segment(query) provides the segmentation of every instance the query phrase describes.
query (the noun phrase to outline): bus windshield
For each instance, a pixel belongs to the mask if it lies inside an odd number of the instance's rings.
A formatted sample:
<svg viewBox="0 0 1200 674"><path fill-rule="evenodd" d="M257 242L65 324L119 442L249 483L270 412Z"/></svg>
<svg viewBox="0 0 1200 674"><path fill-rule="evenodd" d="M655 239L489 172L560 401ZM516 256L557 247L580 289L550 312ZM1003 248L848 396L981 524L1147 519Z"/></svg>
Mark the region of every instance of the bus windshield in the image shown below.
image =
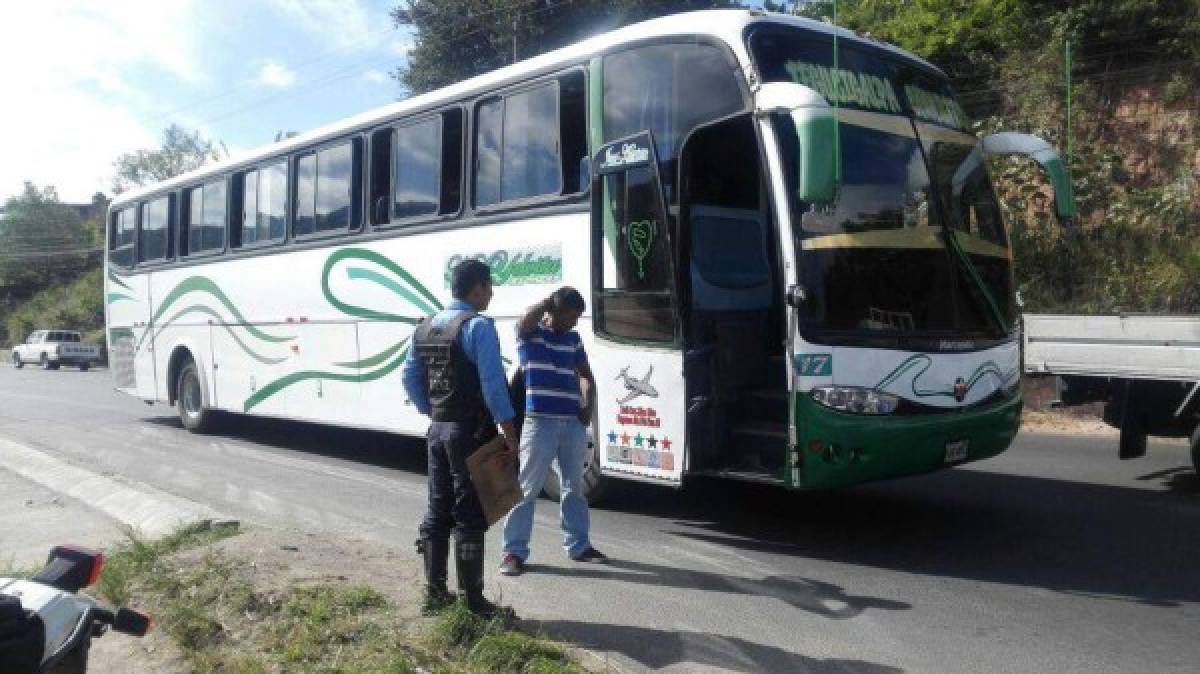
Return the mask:
<svg viewBox="0 0 1200 674"><path fill-rule="evenodd" d="M911 62L877 49L840 42L836 64L830 37L794 28L772 27L751 34L750 49L764 80L797 82L815 89L839 109L840 182L836 202L820 207L794 201L792 208L801 280L810 297L800 315L800 330L809 341L930 350L972 348L976 342L1005 339L1015 313L1009 244L977 139L966 132L965 118L945 83ZM790 118L781 115L775 119L789 180L794 188L797 145ZM967 259L960 259L946 244L948 227Z"/></svg>

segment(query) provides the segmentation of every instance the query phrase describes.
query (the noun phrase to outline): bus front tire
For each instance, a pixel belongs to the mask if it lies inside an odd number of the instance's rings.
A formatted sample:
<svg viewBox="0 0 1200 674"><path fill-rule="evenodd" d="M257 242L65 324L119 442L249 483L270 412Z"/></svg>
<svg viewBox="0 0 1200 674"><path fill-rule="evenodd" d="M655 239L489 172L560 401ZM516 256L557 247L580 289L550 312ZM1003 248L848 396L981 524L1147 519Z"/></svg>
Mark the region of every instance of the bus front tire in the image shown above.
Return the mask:
<svg viewBox="0 0 1200 674"><path fill-rule="evenodd" d="M194 361L188 360L182 367L176 380L175 396L178 413L183 426L189 431L195 433L206 433L211 431L215 425L214 411L205 407L203 400L203 394L197 368Z"/></svg>
<svg viewBox="0 0 1200 674"><path fill-rule="evenodd" d="M591 458L584 470L583 485L584 497L590 506L601 501L608 484L608 479L601 474L597 446L593 441L589 439L589 444L592 454ZM560 501L561 497L559 479L556 471L550 470L543 490L544 494L553 501Z"/></svg>

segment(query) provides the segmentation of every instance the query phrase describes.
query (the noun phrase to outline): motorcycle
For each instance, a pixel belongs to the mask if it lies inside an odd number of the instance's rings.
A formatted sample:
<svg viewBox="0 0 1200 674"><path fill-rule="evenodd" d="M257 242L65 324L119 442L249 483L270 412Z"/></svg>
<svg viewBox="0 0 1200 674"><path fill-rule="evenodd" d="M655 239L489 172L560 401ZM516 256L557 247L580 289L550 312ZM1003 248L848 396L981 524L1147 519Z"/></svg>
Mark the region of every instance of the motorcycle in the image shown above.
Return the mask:
<svg viewBox="0 0 1200 674"><path fill-rule="evenodd" d="M0 578L0 671L9 674L82 674L86 671L91 641L111 630L141 638L150 630L151 621L147 615L127 608L113 609L79 591L96 583L104 564L103 553L82 547L66 545L53 548L43 569L29 579Z"/></svg>

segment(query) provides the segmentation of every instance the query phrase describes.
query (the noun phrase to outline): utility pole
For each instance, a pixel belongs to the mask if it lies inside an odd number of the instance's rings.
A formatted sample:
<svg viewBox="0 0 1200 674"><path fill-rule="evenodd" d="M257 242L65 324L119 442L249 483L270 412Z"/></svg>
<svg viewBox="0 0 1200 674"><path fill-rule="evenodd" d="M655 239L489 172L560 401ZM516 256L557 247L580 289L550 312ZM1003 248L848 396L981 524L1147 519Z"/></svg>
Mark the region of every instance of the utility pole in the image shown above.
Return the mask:
<svg viewBox="0 0 1200 674"><path fill-rule="evenodd" d="M518 51L518 38L517 34L519 14L519 10L515 10L512 19L512 58L511 63L516 63Z"/></svg>
<svg viewBox="0 0 1200 674"><path fill-rule="evenodd" d="M1065 40L1064 55L1065 66L1066 108L1066 150L1067 166L1069 167L1071 163L1072 153L1072 88L1071 81L1072 59L1072 50L1071 37L1068 35Z"/></svg>

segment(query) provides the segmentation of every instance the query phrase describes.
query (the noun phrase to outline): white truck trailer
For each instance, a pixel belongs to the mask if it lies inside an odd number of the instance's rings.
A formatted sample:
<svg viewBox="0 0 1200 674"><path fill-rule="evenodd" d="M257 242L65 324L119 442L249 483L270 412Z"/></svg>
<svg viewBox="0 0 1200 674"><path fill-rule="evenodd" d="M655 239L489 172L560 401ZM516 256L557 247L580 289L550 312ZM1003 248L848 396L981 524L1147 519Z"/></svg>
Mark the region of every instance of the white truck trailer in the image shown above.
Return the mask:
<svg viewBox="0 0 1200 674"><path fill-rule="evenodd" d="M1147 435L1190 438L1193 464L1200 473L1200 316L1144 315L1072 315L1024 314L1024 371L1030 375L1058 375L1060 382L1060 397L1065 406L1097 401L1105 402L1105 421L1121 430L1119 455L1123 460L1145 455Z"/></svg>

